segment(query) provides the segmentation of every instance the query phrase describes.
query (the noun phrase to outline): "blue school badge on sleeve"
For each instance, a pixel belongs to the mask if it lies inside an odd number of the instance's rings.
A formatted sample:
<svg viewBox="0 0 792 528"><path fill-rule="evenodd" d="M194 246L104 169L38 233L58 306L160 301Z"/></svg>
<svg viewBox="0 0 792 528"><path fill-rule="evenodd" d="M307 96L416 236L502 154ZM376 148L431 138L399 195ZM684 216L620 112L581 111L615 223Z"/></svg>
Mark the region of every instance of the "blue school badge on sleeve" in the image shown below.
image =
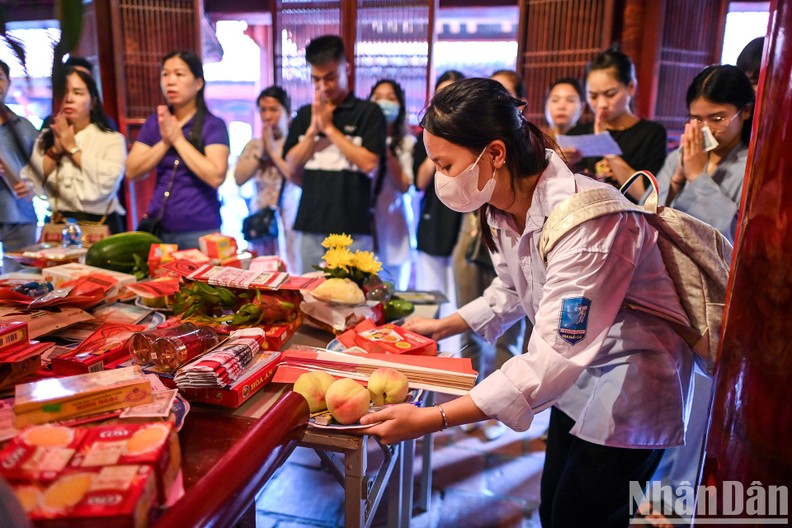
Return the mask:
<svg viewBox="0 0 792 528"><path fill-rule="evenodd" d="M562 303L559 326L559 336L565 341L573 345L586 338L589 311L591 303L590 299L583 297L562 299Z"/></svg>

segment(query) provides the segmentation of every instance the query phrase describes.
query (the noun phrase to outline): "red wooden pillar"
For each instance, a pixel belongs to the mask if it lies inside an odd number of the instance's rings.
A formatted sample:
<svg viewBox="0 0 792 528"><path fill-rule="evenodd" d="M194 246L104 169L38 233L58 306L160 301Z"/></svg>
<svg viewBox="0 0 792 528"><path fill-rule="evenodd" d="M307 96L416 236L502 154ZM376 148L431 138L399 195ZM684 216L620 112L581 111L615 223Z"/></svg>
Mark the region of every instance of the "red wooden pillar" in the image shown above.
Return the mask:
<svg viewBox="0 0 792 528"><path fill-rule="evenodd" d="M792 487L792 348L790 310L792 306L792 149L788 148L792 141L792 55L789 51L788 37L792 32L792 0L776 0L772 5L757 107L743 199L744 205L732 268L732 281L723 330L723 338L716 381L715 398L709 429L702 485L713 486L719 491L737 481L747 490L753 483Z"/></svg>

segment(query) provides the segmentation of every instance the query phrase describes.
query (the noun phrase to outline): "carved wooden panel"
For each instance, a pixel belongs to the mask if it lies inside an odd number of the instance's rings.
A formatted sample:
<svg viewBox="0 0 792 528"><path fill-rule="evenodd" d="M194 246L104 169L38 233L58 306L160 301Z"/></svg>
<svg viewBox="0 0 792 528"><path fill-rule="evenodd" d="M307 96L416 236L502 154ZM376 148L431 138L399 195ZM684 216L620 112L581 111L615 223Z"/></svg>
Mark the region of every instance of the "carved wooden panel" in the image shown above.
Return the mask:
<svg viewBox="0 0 792 528"><path fill-rule="evenodd" d="M189 50L201 54L198 20L202 9L202 3L198 0L118 0L118 11L122 58L120 76L126 92L125 100L126 106L124 113L127 121L142 120L154 111L156 106L163 101L159 85L160 65L163 56L173 50Z"/></svg>
<svg viewBox="0 0 792 528"><path fill-rule="evenodd" d="M681 131L684 127L687 110L685 102L685 96L688 86L697 73L707 66L717 62L719 44L722 34L723 17L720 0L700 0L696 2L690 2L686 0L666 0L665 19L662 23L663 30L658 72L657 97L654 119L662 124L672 133Z"/></svg>
<svg viewBox="0 0 792 528"><path fill-rule="evenodd" d="M585 66L592 57L612 43L615 0L527 0L523 6L520 47L523 51L521 70L525 80L528 103L524 114L535 123L544 123L544 100L549 84L561 77L571 77L582 79Z"/></svg>
<svg viewBox="0 0 792 528"><path fill-rule="evenodd" d="M292 105L294 109L311 102L313 95L313 88L309 70L305 58L305 47L313 38L327 34L341 35L341 0L314 1L308 0L276 0L275 5L275 12L273 17L275 82L285 89L292 98Z"/></svg>
<svg viewBox="0 0 792 528"><path fill-rule="evenodd" d="M367 98L373 85L379 80L387 78L397 80L405 91L408 115L416 116L425 106L426 98L426 81L429 61L430 23L430 6L428 0L357 0L357 29L355 53L356 93L360 98Z"/></svg>

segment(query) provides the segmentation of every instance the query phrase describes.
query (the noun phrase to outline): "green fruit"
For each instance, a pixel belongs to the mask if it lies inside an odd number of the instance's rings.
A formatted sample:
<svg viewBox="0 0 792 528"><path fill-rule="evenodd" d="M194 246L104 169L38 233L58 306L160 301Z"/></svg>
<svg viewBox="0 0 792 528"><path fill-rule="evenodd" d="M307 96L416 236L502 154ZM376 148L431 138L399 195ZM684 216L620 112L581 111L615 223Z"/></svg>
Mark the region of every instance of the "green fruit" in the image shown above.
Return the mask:
<svg viewBox="0 0 792 528"><path fill-rule="evenodd" d="M414 311L414 307L413 303L402 299L392 299L384 304L384 316L386 321L397 319L410 315Z"/></svg>
<svg viewBox="0 0 792 528"><path fill-rule="evenodd" d="M148 272L146 263L151 245L162 243L159 238L149 233L143 232L128 232L112 235L92 245L87 251L85 263L90 266L126 273L144 272L140 268L142 263L146 269L144 274Z"/></svg>

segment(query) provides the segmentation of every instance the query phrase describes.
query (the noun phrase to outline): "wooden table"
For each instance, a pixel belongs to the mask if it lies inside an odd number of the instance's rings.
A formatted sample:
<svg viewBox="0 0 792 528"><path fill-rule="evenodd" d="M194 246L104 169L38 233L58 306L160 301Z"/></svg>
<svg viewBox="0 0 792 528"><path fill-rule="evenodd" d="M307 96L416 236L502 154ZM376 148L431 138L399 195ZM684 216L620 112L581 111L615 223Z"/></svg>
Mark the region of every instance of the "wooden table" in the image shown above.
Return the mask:
<svg viewBox="0 0 792 528"><path fill-rule="evenodd" d="M387 495L389 528L409 527L413 506L413 482L414 440L390 446L375 442L383 454L383 461L372 475L367 475L369 437L334 431L308 428L308 404L301 396L290 391L291 385L269 384L235 410L193 403L180 435L182 449L185 496L165 512L155 526L255 526L255 497L273 473L288 457L297 445L313 448L345 490L345 526L349 528L368 528L379 505ZM424 438L423 470L418 499L419 508L428 510L431 491L431 434ZM286 346L294 344L324 347L333 336L320 330L303 326ZM416 315L435 317L437 305L418 305ZM342 464L329 454L334 452L343 454Z"/></svg>
<svg viewBox="0 0 792 528"><path fill-rule="evenodd" d="M267 410L258 417L249 417L240 412L231 413L216 407L194 404L179 435L182 452L182 466L186 494L164 513L155 524L159 527L202 527L255 526L255 498L276 469L285 462L305 433L309 415L308 405L302 396L275 385L265 387L254 396L256 405ZM251 401L242 406L240 410L245 409Z"/></svg>

